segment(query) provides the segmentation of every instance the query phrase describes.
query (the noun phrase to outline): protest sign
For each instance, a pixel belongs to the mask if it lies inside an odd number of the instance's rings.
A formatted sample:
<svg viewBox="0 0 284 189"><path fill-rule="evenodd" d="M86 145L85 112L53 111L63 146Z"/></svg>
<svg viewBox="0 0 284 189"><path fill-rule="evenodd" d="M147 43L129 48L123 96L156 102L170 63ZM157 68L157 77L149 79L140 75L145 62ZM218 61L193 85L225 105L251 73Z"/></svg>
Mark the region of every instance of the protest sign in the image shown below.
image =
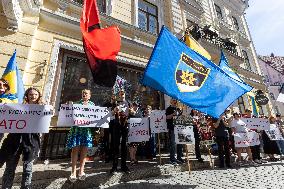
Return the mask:
<svg viewBox="0 0 284 189"><path fill-rule="evenodd" d="M58 119L57 126L71 126L92 127L97 127L108 128L109 126L110 119L111 113L109 109L105 107L93 106L93 105L71 104L62 104L60 108Z"/></svg>
<svg viewBox="0 0 284 189"><path fill-rule="evenodd" d="M193 126L179 125L175 125L174 130L175 136L175 140L176 144L195 144L195 142L193 130Z"/></svg>
<svg viewBox="0 0 284 189"><path fill-rule="evenodd" d="M270 139L271 140L284 140L284 139L278 127L274 124L270 124L270 128L269 130L265 130L266 133Z"/></svg>
<svg viewBox="0 0 284 189"><path fill-rule="evenodd" d="M51 118L53 115L53 107L49 105L22 104L0 104L0 133L48 133L51 120Z"/></svg>
<svg viewBox="0 0 284 189"><path fill-rule="evenodd" d="M254 131L251 131L243 133L238 133L234 134L235 147L246 147L258 145L260 144L259 135Z"/></svg>
<svg viewBox="0 0 284 189"><path fill-rule="evenodd" d="M167 131L167 126L166 119L165 110L153 110L150 115L150 123L151 133L158 133L167 132L168 130Z"/></svg>
<svg viewBox="0 0 284 189"><path fill-rule="evenodd" d="M129 126L128 139L128 143L135 142L149 141L150 136L149 133L149 119L147 118L130 118L129 121Z"/></svg>
<svg viewBox="0 0 284 189"><path fill-rule="evenodd" d="M269 130L270 124L268 119L260 118L241 118L241 120L245 123L247 128L249 129L262 130Z"/></svg>

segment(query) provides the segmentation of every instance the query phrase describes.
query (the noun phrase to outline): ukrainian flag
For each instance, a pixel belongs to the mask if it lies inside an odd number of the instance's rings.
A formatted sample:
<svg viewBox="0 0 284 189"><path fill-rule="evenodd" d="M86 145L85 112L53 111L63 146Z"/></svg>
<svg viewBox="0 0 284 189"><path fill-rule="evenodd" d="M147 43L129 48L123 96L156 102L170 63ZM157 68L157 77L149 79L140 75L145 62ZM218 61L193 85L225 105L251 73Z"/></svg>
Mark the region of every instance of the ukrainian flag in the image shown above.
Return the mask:
<svg viewBox="0 0 284 189"><path fill-rule="evenodd" d="M14 102L22 103L23 102L24 92L24 87L20 71L18 68L16 61L16 49L9 61L7 66L3 74L2 78L4 78L9 84L10 88L9 95L6 94L6 95L0 98L1 100L5 102L8 99Z"/></svg>
<svg viewBox="0 0 284 189"><path fill-rule="evenodd" d="M208 52L208 51L205 50L197 41L187 34L185 36L185 41L186 45L192 49L193 50L197 52L208 59L209 60L211 60L211 56Z"/></svg>

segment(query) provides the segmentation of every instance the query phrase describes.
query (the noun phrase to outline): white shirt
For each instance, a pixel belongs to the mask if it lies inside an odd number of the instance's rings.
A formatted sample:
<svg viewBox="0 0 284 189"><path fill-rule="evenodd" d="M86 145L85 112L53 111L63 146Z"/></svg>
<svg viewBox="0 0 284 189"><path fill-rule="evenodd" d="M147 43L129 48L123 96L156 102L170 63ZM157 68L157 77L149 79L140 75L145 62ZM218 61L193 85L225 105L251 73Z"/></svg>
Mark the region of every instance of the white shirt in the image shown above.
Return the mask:
<svg viewBox="0 0 284 189"><path fill-rule="evenodd" d="M234 132L239 133L243 133L248 131L247 127L246 129L246 125L241 119L235 120L237 119L233 119L233 121L231 123L231 127L236 129L236 131Z"/></svg>

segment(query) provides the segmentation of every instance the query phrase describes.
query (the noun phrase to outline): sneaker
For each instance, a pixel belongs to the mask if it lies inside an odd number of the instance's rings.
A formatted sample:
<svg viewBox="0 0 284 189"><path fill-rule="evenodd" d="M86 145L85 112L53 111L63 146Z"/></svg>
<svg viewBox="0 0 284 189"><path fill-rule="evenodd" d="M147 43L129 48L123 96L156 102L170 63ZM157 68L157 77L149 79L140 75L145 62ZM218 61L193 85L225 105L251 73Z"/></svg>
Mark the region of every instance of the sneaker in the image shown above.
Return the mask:
<svg viewBox="0 0 284 189"><path fill-rule="evenodd" d="M121 171L126 173L130 173L130 171L128 167L126 166L127 167L123 167L122 166Z"/></svg>
<svg viewBox="0 0 284 189"><path fill-rule="evenodd" d="M69 180L72 184L73 183L77 180L76 176L72 175L70 175Z"/></svg>
<svg viewBox="0 0 284 189"><path fill-rule="evenodd" d="M169 163L173 165L177 165L177 162L175 161L169 161Z"/></svg>
<svg viewBox="0 0 284 189"><path fill-rule="evenodd" d="M111 174L118 172L118 169L113 167L110 171Z"/></svg>
<svg viewBox="0 0 284 189"><path fill-rule="evenodd" d="M252 160L248 160L247 162L249 166L258 166L258 164L257 164L253 161Z"/></svg>
<svg viewBox="0 0 284 189"><path fill-rule="evenodd" d="M86 178L86 174L84 172L82 175L78 175L78 179L82 181L84 181Z"/></svg>
<svg viewBox="0 0 284 189"><path fill-rule="evenodd" d="M266 163L269 162L263 159L258 160L262 163Z"/></svg>
<svg viewBox="0 0 284 189"><path fill-rule="evenodd" d="M257 164L261 164L263 163L259 160L257 159L253 161Z"/></svg>
<svg viewBox="0 0 284 189"><path fill-rule="evenodd" d="M199 158L197 161L201 163L204 163L204 159L203 158Z"/></svg>
<svg viewBox="0 0 284 189"><path fill-rule="evenodd" d="M182 159L178 159L176 160L177 164L182 164L186 162Z"/></svg>

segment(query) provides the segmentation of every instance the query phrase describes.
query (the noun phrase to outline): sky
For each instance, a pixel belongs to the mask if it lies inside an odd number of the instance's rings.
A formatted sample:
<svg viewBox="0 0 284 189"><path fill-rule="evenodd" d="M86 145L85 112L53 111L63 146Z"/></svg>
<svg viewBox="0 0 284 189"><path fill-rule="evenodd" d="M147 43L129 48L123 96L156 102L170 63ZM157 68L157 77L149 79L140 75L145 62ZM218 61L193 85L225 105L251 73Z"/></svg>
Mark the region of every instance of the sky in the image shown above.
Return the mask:
<svg viewBox="0 0 284 189"><path fill-rule="evenodd" d="M249 0L249 7L246 11L246 17L249 27L252 38L258 55L269 55L273 52L275 56L284 56L284 0Z"/></svg>

